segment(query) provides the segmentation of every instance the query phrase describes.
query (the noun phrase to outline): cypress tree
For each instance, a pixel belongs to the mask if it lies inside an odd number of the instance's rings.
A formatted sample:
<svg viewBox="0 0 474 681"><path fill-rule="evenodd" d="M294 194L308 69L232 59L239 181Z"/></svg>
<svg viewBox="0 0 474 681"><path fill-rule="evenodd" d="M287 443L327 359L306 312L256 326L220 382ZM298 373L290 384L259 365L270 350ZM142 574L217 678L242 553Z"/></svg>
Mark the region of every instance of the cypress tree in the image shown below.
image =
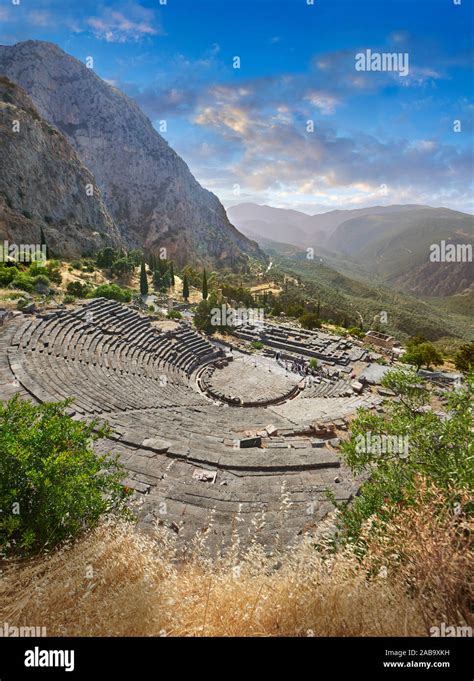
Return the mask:
<svg viewBox="0 0 474 681"><path fill-rule="evenodd" d="M208 296L208 290L207 279L206 270L204 269L203 273L202 292L202 296L203 300L207 300Z"/></svg>
<svg viewBox="0 0 474 681"><path fill-rule="evenodd" d="M148 293L148 281L146 272L146 268L144 259L143 259L141 264L140 279L140 291L141 295L147 295Z"/></svg>
<svg viewBox="0 0 474 681"><path fill-rule="evenodd" d="M41 253L44 253L45 259L46 261L48 258L48 252L46 240L43 228L41 225L40 230L40 241Z"/></svg>
<svg viewBox="0 0 474 681"><path fill-rule="evenodd" d="M186 302L189 298L189 288L188 279L186 274L184 274L183 283L183 298Z"/></svg>
<svg viewBox="0 0 474 681"><path fill-rule="evenodd" d="M175 288L175 284L174 269L173 263L171 260L170 267L170 273L171 287Z"/></svg>

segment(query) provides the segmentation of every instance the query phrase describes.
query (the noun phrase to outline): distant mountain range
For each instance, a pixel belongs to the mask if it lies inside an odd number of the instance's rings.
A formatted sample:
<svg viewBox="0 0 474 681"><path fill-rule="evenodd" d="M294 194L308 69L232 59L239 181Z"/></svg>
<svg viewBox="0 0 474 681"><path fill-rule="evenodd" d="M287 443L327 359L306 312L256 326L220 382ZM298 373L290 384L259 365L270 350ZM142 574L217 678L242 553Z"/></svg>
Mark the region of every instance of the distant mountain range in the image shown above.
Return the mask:
<svg viewBox="0 0 474 681"><path fill-rule="evenodd" d="M312 216L293 210L286 210L246 203L229 208L228 213L231 220L243 233L258 241L264 249L276 244L291 244L300 249L313 248L316 254L328 259L331 265L365 270L367 279L377 278L415 295L439 297L454 295L473 288L473 262L430 262L430 245L442 242L457 244L469 244L474 247L474 216L453 210L419 205L377 206L353 210L338 210Z"/></svg>
<svg viewBox="0 0 474 681"><path fill-rule="evenodd" d="M0 73L25 90L31 101L28 105L17 94L13 105L4 90L2 110L11 118L12 106L26 107L35 113L24 117L20 132L14 133L2 122L3 139L9 141L6 156L3 147L0 171L3 201L9 210L3 209L0 218L0 236L9 234L22 241L33 227L12 216L12 209L18 217L25 211L30 214L37 233L42 225L48 239L55 240L63 255L72 254L71 242L77 240L80 250L92 231L104 233L104 242L120 240L125 245L142 247L148 250L164 247L176 262L214 266L227 266L237 271L247 268L251 258L265 262L266 257L256 243L244 236L231 224L219 199L199 185L184 162L153 127L150 121L133 101L97 76L94 72L53 44L39 41L25 41L12 46L0 46ZM70 155L72 165L82 164L82 171L98 189L91 202L94 206L86 216L84 202L91 198L81 194L82 179L77 176L76 191L71 194L54 192L43 176L54 169L58 155ZM43 147L42 166L38 148L31 150L35 163L36 186L27 148L32 138L32 127L39 120L53 130L50 142L58 141L60 149L54 143ZM84 211L68 209L73 200L81 204ZM15 143L23 149L20 157L15 154ZM65 139L70 147L66 152ZM92 241L88 250L96 246Z"/></svg>

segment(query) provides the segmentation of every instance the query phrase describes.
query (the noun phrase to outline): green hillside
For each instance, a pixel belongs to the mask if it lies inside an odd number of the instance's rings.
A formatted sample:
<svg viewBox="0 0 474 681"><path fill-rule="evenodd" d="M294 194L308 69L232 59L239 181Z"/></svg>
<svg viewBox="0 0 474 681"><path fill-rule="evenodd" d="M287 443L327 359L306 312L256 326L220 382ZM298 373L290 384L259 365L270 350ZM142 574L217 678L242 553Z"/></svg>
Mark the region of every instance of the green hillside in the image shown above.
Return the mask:
<svg viewBox="0 0 474 681"><path fill-rule="evenodd" d="M320 262L278 256L273 258L277 267L301 279L303 294L307 300L313 302L320 301L321 316L325 319L332 319L338 323L357 324L362 323L365 329L379 325L380 330L393 335L403 341L410 336L420 334L433 341L449 338L469 340L474 336L474 324L472 315L455 310L455 301L441 305L438 301L424 300L378 283L364 282L345 275ZM383 310L387 315L388 323L380 326L377 322L377 318Z"/></svg>

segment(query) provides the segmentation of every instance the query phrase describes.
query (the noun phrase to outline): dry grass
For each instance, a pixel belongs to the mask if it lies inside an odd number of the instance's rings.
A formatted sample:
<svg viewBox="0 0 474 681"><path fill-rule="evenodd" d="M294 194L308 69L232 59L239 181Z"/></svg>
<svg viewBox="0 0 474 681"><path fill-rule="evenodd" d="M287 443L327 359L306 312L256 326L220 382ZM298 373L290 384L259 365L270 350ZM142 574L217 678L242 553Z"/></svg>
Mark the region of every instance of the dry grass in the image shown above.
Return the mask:
<svg viewBox="0 0 474 681"><path fill-rule="evenodd" d="M214 561L206 554L204 534L196 539L193 557L178 561L176 541L158 529L156 536L145 535L124 524L106 524L74 545L52 555L32 562L7 566L0 587L0 621L19 626L46 626L48 635L139 636L407 636L428 635L430 627L443 622L449 625L469 624L470 581L474 556L469 540L469 522L463 512L439 511L444 501L439 491L428 494L421 488L418 508L399 510L392 524L380 535L370 539L368 552L361 562L350 549L331 554L327 549L317 550L308 538L295 549L268 557L255 542L239 559L237 545L223 558Z"/></svg>

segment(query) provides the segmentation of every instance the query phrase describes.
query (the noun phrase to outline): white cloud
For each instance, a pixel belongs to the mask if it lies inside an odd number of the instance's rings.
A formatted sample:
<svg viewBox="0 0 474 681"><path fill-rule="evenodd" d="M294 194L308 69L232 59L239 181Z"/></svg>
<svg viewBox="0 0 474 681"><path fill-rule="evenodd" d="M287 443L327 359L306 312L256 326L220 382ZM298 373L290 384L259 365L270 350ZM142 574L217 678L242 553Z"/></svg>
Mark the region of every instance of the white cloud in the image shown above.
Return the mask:
<svg viewBox="0 0 474 681"><path fill-rule="evenodd" d="M113 8L104 8L100 15L87 18L86 23L92 30L95 37L110 42L122 43L129 42L134 42L150 36L162 35L163 31L153 10L145 8L133 2Z"/></svg>

